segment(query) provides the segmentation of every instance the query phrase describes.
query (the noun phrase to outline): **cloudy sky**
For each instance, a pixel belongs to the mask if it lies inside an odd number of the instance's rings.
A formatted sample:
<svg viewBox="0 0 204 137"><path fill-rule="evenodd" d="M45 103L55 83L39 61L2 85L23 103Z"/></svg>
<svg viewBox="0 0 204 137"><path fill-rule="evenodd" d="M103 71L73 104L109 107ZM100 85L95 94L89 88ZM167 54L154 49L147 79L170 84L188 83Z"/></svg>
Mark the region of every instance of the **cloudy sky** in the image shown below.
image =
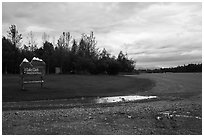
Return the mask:
<svg viewBox="0 0 204 137"><path fill-rule="evenodd" d="M2 3L2 32L5 37L8 29L11 24L15 24L20 33L23 34L23 41L25 44L27 40L26 37L31 30L34 34L34 37L38 45L42 45L42 33L45 32L50 35L50 42L53 42L53 39L57 40L63 31L70 32L74 38L79 39L82 33L89 34L90 31L94 31L97 42L97 47L101 49L104 48L113 55L117 55L120 50L128 53L128 57L137 61L136 65L139 67L166 67L186 64L191 63L202 63L202 3L185 2L179 3L152 3L148 2L142 3L135 2L127 3L70 3L8 3Z"/></svg>

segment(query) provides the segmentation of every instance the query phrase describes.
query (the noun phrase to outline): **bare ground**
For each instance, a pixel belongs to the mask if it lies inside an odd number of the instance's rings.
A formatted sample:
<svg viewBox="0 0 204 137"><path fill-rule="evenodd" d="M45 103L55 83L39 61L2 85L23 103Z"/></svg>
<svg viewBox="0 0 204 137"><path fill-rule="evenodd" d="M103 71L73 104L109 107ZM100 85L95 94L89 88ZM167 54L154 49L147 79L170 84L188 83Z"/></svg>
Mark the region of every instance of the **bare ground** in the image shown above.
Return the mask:
<svg viewBox="0 0 204 137"><path fill-rule="evenodd" d="M31 104L26 106L25 103L21 104L20 102L13 104L8 102L3 104L2 121L3 119L2 129L2 133L11 135L16 134L67 134L90 135L95 134L99 135L116 134L140 134L144 135L153 134L186 134L202 134L202 74L145 74L131 77L149 78L156 82L156 86L147 92L142 92L138 94L153 95L157 95L160 99L145 101L125 102L106 104L96 104L92 103L78 104L66 104L66 101L50 102L46 105L47 102L35 103L30 102ZM166 115L160 114L160 112L165 112L167 111L173 114L171 119Z"/></svg>

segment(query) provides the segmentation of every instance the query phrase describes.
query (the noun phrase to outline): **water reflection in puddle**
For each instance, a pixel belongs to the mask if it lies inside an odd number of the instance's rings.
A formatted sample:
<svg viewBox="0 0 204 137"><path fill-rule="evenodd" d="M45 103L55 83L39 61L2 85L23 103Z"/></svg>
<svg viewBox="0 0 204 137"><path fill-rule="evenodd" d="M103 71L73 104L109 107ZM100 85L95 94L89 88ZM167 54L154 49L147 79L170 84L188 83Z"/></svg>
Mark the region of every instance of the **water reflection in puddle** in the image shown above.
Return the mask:
<svg viewBox="0 0 204 137"><path fill-rule="evenodd" d="M144 100L157 98L157 96L144 96L134 95L130 95L128 96L120 96L106 97L102 97L94 98L96 97L86 98L84 97L72 99L64 99L46 100L30 101L12 102L4 102L3 105L3 109L6 110L12 110L17 109L17 110L21 109L21 110L30 108L31 109L38 108L38 109L42 107L43 108L47 108L51 107L52 108L57 107L55 108L62 107L71 107L79 105L83 105L92 103L96 104L105 103L124 102L140 100Z"/></svg>
<svg viewBox="0 0 204 137"><path fill-rule="evenodd" d="M157 98L157 96L142 96L136 95L132 95L130 96L121 96L107 97L98 98L96 99L96 103L106 103L121 102L125 102L132 101L143 100Z"/></svg>

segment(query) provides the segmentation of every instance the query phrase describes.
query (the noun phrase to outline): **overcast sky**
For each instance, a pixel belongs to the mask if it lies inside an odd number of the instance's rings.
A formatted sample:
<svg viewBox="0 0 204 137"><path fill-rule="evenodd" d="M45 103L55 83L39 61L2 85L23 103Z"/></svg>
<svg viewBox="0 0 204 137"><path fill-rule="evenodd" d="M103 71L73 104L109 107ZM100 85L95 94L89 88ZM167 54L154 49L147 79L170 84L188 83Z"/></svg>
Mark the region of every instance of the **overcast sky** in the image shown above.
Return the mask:
<svg viewBox="0 0 204 137"><path fill-rule="evenodd" d="M53 42L53 36L56 42L63 31L69 31L74 38L79 39L82 33L89 34L90 31L94 31L97 42L97 47L101 49L104 48L113 55L117 55L120 50L128 53L129 57L137 61L137 67L166 67L186 64L191 63L202 63L202 3L152 3L148 2L142 3L134 2L136 3L4 3L2 5L2 32L5 37L8 29L11 24L17 25L17 28L24 38L22 42L26 43L27 34L32 30L38 45L42 45L42 33L45 32L50 35L50 42Z"/></svg>

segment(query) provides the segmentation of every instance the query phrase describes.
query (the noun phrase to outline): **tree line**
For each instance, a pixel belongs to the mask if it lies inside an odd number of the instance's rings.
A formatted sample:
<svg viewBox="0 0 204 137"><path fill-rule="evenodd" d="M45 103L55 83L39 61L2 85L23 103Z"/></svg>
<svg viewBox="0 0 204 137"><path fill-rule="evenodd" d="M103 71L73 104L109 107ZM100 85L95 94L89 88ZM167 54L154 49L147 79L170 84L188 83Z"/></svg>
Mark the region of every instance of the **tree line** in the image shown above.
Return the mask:
<svg viewBox="0 0 204 137"><path fill-rule="evenodd" d="M71 36L69 32L63 32L59 38L55 47L52 43L48 41L48 36L45 32L43 35L43 46L38 47L33 37L33 33L31 31L29 34L30 37L27 45L25 44L20 47L22 38L22 34L19 33L15 25L11 25L9 28L8 35L7 37L3 36L2 39L2 70L4 74L10 73L15 74L19 74L19 65L25 57L30 61L33 57L37 57L43 59L46 64L46 74L55 73L55 67L60 68L62 74L68 74L104 74L115 75L121 72L132 72L134 69L134 62L132 59L128 59L127 54L124 54L121 50L117 57L113 56L109 53L108 53L106 49L100 50L96 47L97 43L96 39L93 32L88 35L83 33L79 41L78 41Z"/></svg>
<svg viewBox="0 0 204 137"><path fill-rule="evenodd" d="M196 72L202 72L202 64L190 64L181 66L166 68L152 69L154 70L146 69L142 69L138 70L138 72L153 73L164 73L168 72L177 73L181 73Z"/></svg>

